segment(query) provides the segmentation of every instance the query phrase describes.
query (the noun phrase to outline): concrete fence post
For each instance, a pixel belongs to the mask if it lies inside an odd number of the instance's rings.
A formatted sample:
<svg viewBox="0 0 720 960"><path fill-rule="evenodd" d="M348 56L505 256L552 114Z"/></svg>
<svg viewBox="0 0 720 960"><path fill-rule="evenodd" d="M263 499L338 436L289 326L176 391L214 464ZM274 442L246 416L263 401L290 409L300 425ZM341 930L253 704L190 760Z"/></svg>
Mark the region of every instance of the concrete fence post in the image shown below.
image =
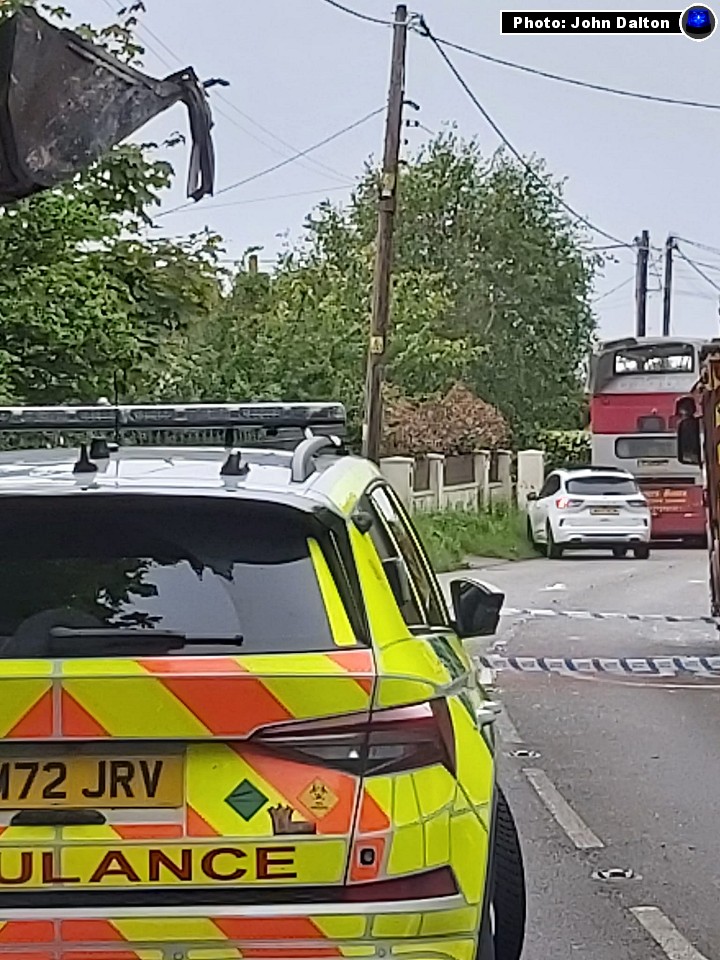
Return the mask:
<svg viewBox="0 0 720 960"><path fill-rule="evenodd" d="M487 450L484 450L474 453L474 468L475 482L477 489L477 498L478 506L482 508L488 506L490 502L490 476L491 452Z"/></svg>
<svg viewBox="0 0 720 960"><path fill-rule="evenodd" d="M380 470L383 476L393 488L408 511L412 511L414 506L414 497L413 476L414 458L397 456L380 459Z"/></svg>
<svg viewBox="0 0 720 960"><path fill-rule="evenodd" d="M509 504L512 500L512 455L511 451L505 450L497 450L497 480L501 487L501 499Z"/></svg>
<svg viewBox="0 0 720 960"><path fill-rule="evenodd" d="M441 454L431 453L426 455L429 466L429 486L432 493L432 509L441 510L446 506L445 499L444 467L445 463L445 457Z"/></svg>
<svg viewBox="0 0 720 960"><path fill-rule="evenodd" d="M522 509L526 506L528 493L532 491L538 492L542 487L544 480L544 464L545 456L542 450L526 450L518 452L518 471L517 494L518 506Z"/></svg>

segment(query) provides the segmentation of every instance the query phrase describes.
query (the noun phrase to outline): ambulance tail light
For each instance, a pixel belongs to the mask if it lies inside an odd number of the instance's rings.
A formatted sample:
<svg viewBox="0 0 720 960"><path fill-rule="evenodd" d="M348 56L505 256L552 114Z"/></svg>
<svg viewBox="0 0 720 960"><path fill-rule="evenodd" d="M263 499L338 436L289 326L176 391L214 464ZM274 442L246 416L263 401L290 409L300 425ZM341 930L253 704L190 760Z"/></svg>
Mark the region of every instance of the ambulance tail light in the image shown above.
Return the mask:
<svg viewBox="0 0 720 960"><path fill-rule="evenodd" d="M365 714L331 719L278 725L263 729L251 739L251 744L302 762L319 764L359 776L386 775L440 764L455 774L455 749L452 723L447 702L439 699L425 703L375 711L369 716Z"/></svg>
<svg viewBox="0 0 720 960"><path fill-rule="evenodd" d="M345 887L340 894L339 898L342 902L357 903L386 902L409 900L421 900L457 896L458 888L453 871L448 866L385 881L354 884Z"/></svg>

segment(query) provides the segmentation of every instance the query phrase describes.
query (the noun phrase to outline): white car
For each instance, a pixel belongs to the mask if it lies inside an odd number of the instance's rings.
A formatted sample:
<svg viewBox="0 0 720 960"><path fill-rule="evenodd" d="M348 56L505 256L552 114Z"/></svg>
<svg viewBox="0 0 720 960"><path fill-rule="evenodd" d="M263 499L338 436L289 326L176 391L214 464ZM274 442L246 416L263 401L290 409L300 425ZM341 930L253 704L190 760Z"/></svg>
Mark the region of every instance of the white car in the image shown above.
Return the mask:
<svg viewBox="0 0 720 960"><path fill-rule="evenodd" d="M550 472L539 492L531 492L527 498L527 530L530 541L537 547L542 547L549 558L558 560L565 550L601 548L610 549L615 557L624 557L631 549L636 559L648 559L650 552L651 514L647 502L632 474L618 469L589 467L580 469L561 469Z"/></svg>

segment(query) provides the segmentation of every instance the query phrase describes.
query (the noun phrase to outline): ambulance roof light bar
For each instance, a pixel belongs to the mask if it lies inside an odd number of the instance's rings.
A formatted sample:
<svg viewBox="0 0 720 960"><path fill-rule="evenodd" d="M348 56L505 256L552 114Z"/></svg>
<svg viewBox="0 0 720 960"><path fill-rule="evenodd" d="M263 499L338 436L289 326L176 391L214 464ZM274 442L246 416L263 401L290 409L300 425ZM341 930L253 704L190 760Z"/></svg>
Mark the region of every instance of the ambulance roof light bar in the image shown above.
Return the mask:
<svg viewBox="0 0 720 960"><path fill-rule="evenodd" d="M267 402L239 404L172 404L117 406L110 405L33 407L0 407L0 432L61 431L113 431L117 433L146 430L190 431L208 429L264 429L269 430L298 429L302 430L331 429L344 433L347 420L345 407L338 403L301 403Z"/></svg>

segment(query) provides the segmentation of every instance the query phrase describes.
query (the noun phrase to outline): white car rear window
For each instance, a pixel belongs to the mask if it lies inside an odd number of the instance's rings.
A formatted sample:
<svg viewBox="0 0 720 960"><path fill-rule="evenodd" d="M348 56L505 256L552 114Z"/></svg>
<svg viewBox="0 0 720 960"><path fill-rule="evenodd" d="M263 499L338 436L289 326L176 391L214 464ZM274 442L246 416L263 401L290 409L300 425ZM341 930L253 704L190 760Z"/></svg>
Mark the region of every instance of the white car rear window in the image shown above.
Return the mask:
<svg viewBox="0 0 720 960"><path fill-rule="evenodd" d="M615 495L630 495L638 493L638 488L634 479L622 476L603 475L568 479L566 486L568 494L592 496Z"/></svg>

